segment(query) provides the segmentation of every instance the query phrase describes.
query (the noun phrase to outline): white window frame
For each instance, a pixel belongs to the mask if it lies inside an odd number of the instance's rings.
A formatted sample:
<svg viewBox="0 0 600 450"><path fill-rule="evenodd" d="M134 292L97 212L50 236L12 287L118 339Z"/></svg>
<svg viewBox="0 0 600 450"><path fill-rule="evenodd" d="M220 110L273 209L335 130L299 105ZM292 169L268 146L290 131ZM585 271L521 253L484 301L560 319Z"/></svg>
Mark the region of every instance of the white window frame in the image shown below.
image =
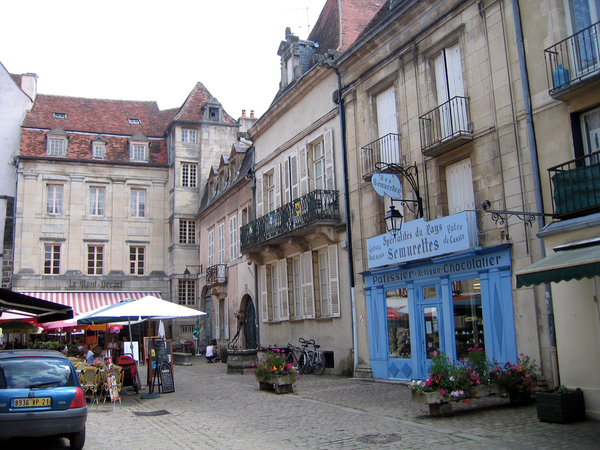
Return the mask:
<svg viewBox="0 0 600 450"><path fill-rule="evenodd" d="M67 151L67 138L47 137L47 156L66 157Z"/></svg>
<svg viewBox="0 0 600 450"><path fill-rule="evenodd" d="M103 245L88 245L87 252L87 265L86 269L87 275L103 275L104 271L104 264L105 258Z"/></svg>
<svg viewBox="0 0 600 450"><path fill-rule="evenodd" d="M146 217L146 189L131 188L131 217L138 218L142 218Z"/></svg>
<svg viewBox="0 0 600 450"><path fill-rule="evenodd" d="M195 188L197 187L197 180L198 164L194 163L182 163L181 167L182 169L182 181L181 183L182 187L186 187Z"/></svg>
<svg viewBox="0 0 600 450"><path fill-rule="evenodd" d="M291 271L292 275L291 279L292 285L289 290L293 293L294 301L294 316L298 318L304 317L304 313L302 293L301 272L300 257L292 257L291 260Z"/></svg>
<svg viewBox="0 0 600 450"><path fill-rule="evenodd" d="M105 159L106 151L106 143L102 142L94 142L92 145L92 158L95 159L101 159L101 160Z"/></svg>
<svg viewBox="0 0 600 450"><path fill-rule="evenodd" d="M62 184L47 184L46 214L57 215L62 214L63 201L64 187Z"/></svg>
<svg viewBox="0 0 600 450"><path fill-rule="evenodd" d="M104 210L106 194L106 190L105 187L99 186L90 186L89 216L104 216Z"/></svg>
<svg viewBox="0 0 600 450"><path fill-rule="evenodd" d="M196 141L197 133L195 129L186 128L182 128L182 142L185 143L196 143Z"/></svg>
<svg viewBox="0 0 600 450"><path fill-rule="evenodd" d="M272 212L275 208L275 176L273 172L265 174L265 182L267 193L267 212Z"/></svg>
<svg viewBox="0 0 600 450"><path fill-rule="evenodd" d="M239 256L238 245L238 238L237 215L234 215L229 218L229 238L230 256L230 260L234 260Z"/></svg>
<svg viewBox="0 0 600 450"><path fill-rule="evenodd" d="M49 243L44 243L44 262L43 275L60 275L61 248L61 244Z"/></svg>
<svg viewBox="0 0 600 450"><path fill-rule="evenodd" d="M312 156L313 174L314 190L326 190L325 167L325 162L324 141L320 141L312 144Z"/></svg>
<svg viewBox="0 0 600 450"><path fill-rule="evenodd" d="M223 222L218 225L218 264L225 264L225 226L224 222Z"/></svg>
<svg viewBox="0 0 600 450"><path fill-rule="evenodd" d="M450 165L446 167L446 181L448 205L449 215L468 210L475 210L475 204L473 182L472 175L471 162L469 158Z"/></svg>
<svg viewBox="0 0 600 450"><path fill-rule="evenodd" d="M319 296L321 311L321 316L330 316L331 312L331 308L329 294L329 262L327 249L322 249L317 252L317 257L319 280Z"/></svg>
<svg viewBox="0 0 600 450"><path fill-rule="evenodd" d="M145 274L146 266L146 246L137 246L131 245L129 251L129 274L135 276L142 276Z"/></svg>
<svg viewBox="0 0 600 450"><path fill-rule="evenodd" d="M138 142L130 142L130 160L136 162L148 162L148 143Z"/></svg>
<svg viewBox="0 0 600 450"><path fill-rule="evenodd" d="M214 264L214 228L210 230L209 229L207 238L208 240L208 267L212 267Z"/></svg>
<svg viewBox="0 0 600 450"><path fill-rule="evenodd" d="M279 303L279 289L277 269L277 264L270 264L268 268L270 276L270 292L272 310L273 320L277 322L280 318Z"/></svg>

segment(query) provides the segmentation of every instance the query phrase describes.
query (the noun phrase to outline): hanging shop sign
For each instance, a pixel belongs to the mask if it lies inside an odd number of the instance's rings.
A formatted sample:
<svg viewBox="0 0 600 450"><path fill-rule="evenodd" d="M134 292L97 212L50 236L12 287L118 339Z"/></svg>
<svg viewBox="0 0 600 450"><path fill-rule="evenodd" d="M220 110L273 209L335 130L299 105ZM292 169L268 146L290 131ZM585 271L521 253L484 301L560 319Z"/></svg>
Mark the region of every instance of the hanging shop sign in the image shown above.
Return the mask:
<svg viewBox="0 0 600 450"><path fill-rule="evenodd" d="M390 233L367 239L368 257L368 267L371 269L387 265L404 263L467 250L478 246L476 215L474 211L465 211L427 222L423 218L404 223L401 231L397 232L395 236Z"/></svg>
<svg viewBox="0 0 600 450"><path fill-rule="evenodd" d="M402 189L401 182L399 178L396 174L378 173L374 173L372 176L371 181L373 187L377 194L381 196L387 195L393 199L402 199Z"/></svg>

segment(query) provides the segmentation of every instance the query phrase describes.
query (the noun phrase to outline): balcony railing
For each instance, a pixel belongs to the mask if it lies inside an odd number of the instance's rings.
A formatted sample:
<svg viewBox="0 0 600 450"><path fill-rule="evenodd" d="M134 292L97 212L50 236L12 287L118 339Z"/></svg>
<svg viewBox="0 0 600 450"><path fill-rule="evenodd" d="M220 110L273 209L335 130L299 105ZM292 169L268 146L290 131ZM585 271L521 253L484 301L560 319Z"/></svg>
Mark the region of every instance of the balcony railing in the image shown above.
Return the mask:
<svg viewBox="0 0 600 450"><path fill-rule="evenodd" d="M432 110L419 117L421 138L421 144L423 153L428 154L434 154L436 149L451 149L458 145L462 145L462 139L472 139L472 133L469 115L469 98L456 96Z"/></svg>
<svg viewBox="0 0 600 450"><path fill-rule="evenodd" d="M227 283L228 268L226 264L217 264L207 268L206 273L206 284L210 286L218 284L223 284Z"/></svg>
<svg viewBox="0 0 600 450"><path fill-rule="evenodd" d="M330 190L315 190L257 219L241 228L241 250L244 251L273 239L284 236L297 229L325 220L339 220L339 206L338 191Z"/></svg>
<svg viewBox="0 0 600 450"><path fill-rule="evenodd" d="M376 164L380 162L393 163L401 164L400 141L400 135L391 133L366 145L361 148L361 156L363 167L363 178L366 180L370 180L372 173L377 172Z"/></svg>
<svg viewBox="0 0 600 450"><path fill-rule="evenodd" d="M553 167L548 169L550 181L553 191L553 215L558 218L568 218L586 215L600 211L600 150Z"/></svg>
<svg viewBox="0 0 600 450"><path fill-rule="evenodd" d="M545 56L547 76L550 94L562 89L569 87L573 83L579 82L583 79L599 72L600 67L599 62L600 49L598 39L600 31L600 22L588 27L548 48L544 52Z"/></svg>

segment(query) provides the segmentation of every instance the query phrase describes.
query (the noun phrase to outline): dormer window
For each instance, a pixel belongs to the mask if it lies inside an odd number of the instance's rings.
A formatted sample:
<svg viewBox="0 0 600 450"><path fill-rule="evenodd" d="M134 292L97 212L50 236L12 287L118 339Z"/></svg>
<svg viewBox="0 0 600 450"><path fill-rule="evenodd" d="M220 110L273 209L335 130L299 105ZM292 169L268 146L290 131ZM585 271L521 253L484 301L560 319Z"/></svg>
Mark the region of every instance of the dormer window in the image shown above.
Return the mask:
<svg viewBox="0 0 600 450"><path fill-rule="evenodd" d="M67 133L63 129L59 127L55 127L55 128L46 133L47 141L47 156L62 157L66 157L67 149Z"/></svg>
<svg viewBox="0 0 600 450"><path fill-rule="evenodd" d="M54 118L61 119L65 119L67 118L67 114L66 113L62 113L54 112L53 115Z"/></svg>
<svg viewBox="0 0 600 450"><path fill-rule="evenodd" d="M149 140L143 133L139 132L132 136L129 143L130 145L130 161L135 162L148 162L148 152Z"/></svg>
<svg viewBox="0 0 600 450"><path fill-rule="evenodd" d="M105 138L99 135L92 140L92 159L105 159L106 151L106 144L107 142Z"/></svg>
<svg viewBox="0 0 600 450"><path fill-rule="evenodd" d="M132 118L128 118L129 124L136 125L142 124L141 123L140 119Z"/></svg>
<svg viewBox="0 0 600 450"><path fill-rule="evenodd" d="M212 121L218 122L219 120L219 109L217 108L212 107L210 108L209 109L209 120Z"/></svg>

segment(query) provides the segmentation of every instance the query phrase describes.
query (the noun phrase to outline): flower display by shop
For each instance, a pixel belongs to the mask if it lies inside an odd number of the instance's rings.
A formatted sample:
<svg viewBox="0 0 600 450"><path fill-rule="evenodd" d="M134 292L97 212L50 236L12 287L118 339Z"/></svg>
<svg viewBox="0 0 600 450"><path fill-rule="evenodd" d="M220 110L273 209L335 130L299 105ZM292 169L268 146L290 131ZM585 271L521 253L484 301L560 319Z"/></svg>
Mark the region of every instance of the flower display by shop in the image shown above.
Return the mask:
<svg viewBox="0 0 600 450"><path fill-rule="evenodd" d="M298 371L294 365L286 362L284 351L274 348L270 348L260 360L256 363L252 364L253 369L251 371L256 377L274 375L295 375L299 380Z"/></svg>

